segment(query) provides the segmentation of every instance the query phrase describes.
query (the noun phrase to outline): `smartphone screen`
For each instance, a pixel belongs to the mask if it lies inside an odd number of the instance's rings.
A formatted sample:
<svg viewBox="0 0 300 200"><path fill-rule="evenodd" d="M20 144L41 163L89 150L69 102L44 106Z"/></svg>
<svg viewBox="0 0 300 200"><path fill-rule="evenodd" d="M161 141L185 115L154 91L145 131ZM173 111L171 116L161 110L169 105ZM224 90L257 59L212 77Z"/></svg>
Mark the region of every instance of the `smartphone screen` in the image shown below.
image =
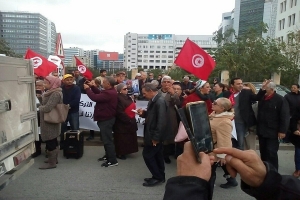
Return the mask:
<svg viewBox="0 0 300 200"><path fill-rule="evenodd" d="M209 117L207 111L206 103L203 101L197 101L199 102L194 102L186 104L186 112L190 127L195 139L198 151L201 152L209 153L213 151L213 142L211 130Z"/></svg>
<svg viewBox="0 0 300 200"><path fill-rule="evenodd" d="M197 145L194 135L191 130L185 113L185 109L183 108L179 108L175 105L177 112L186 130L188 137L191 142L195 155L196 158L199 163L201 163L201 159L199 155L199 151L200 152L199 150L198 152Z"/></svg>

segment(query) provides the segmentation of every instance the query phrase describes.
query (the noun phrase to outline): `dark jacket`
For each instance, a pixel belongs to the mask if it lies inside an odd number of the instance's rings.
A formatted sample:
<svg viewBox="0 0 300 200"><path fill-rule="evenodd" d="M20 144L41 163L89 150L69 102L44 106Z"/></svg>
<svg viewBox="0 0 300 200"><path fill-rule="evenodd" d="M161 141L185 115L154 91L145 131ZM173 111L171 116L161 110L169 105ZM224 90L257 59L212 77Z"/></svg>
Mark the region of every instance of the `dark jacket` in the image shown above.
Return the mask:
<svg viewBox="0 0 300 200"><path fill-rule="evenodd" d="M257 134L265 138L270 138L274 139L278 138L278 133L286 133L288 129L289 125L289 109L287 101L281 96L275 93L274 94L274 95L271 99L267 100L261 100L258 104L257 125Z"/></svg>
<svg viewBox="0 0 300 200"><path fill-rule="evenodd" d="M78 82L78 84L77 84L80 89L80 90L82 94L86 94L86 92L84 88L84 84L86 80L86 78L82 77L84 78L81 78Z"/></svg>
<svg viewBox="0 0 300 200"><path fill-rule="evenodd" d="M63 103L65 104L69 104L70 108L69 113L74 113L79 111L79 105L81 96L81 92L79 87L77 85L73 85L70 87L62 86L63 99Z"/></svg>
<svg viewBox="0 0 300 200"><path fill-rule="evenodd" d="M145 118L144 133L144 144L147 145L152 145L152 140L153 140L161 142L164 140L166 128L167 128L166 117L167 119L167 108L168 110L167 104L163 97L162 98L160 94L157 94L154 98L154 99L149 101L147 108L147 111L144 111L143 115L141 117Z"/></svg>
<svg viewBox="0 0 300 200"><path fill-rule="evenodd" d="M113 131L116 133L130 133L135 132L139 129L137 127L136 118L135 117L131 118L125 113L125 109L129 107L131 104L135 104L134 103L130 97L126 95L120 94L118 94L118 101L117 110L116 119L115 123L113 127Z"/></svg>
<svg viewBox="0 0 300 200"><path fill-rule="evenodd" d="M117 93L115 89L113 88L105 90L100 91L99 89L93 86L91 89L86 89L86 93L90 99L96 103L94 110L94 121L103 121L115 118L116 114L117 104L118 100L117 97Z"/></svg>
<svg viewBox="0 0 300 200"><path fill-rule="evenodd" d="M267 173L263 183L258 187L252 187L248 185L242 181L241 186L242 190L249 195L254 197L260 200L285 200L300 199L300 181L296 178L292 176L288 175L281 175L277 172L275 168L267 163L264 163L267 169ZM171 178L167 181L166 188L164 196L164 200L180 200L184 199L195 200L209 200L209 189L210 187L207 181L204 180L197 177L187 176L179 176Z"/></svg>
<svg viewBox="0 0 300 200"><path fill-rule="evenodd" d="M252 108L252 105L253 101L257 101L261 100L264 96L265 95L265 91L261 90L256 94L254 94L251 90L247 89L243 89L240 93L239 100L239 109L241 117L247 128L256 125L256 120L254 112Z"/></svg>
<svg viewBox="0 0 300 200"><path fill-rule="evenodd" d="M290 115L292 118L296 117L297 113L296 110L300 110L300 92L297 93L297 94L293 92L289 92L291 93L286 94L284 97L288 103L290 112Z"/></svg>
<svg viewBox="0 0 300 200"><path fill-rule="evenodd" d="M294 118L290 121L291 133L289 138L291 143L295 146L299 148L300 148L300 137L299 135L295 135L294 132L297 130L299 130L297 126L297 124L300 119L300 108L298 108L297 110L296 108L296 113L297 113L299 114L295 115L295 118Z"/></svg>

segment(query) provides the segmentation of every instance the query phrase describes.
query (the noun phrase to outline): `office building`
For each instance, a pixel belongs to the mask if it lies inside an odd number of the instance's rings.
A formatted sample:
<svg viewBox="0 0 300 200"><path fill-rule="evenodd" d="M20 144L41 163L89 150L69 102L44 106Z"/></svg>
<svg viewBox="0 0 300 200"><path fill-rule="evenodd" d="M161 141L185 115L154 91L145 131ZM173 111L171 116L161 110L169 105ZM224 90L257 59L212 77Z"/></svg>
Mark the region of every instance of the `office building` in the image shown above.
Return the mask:
<svg viewBox="0 0 300 200"><path fill-rule="evenodd" d="M123 66L124 59L124 55L122 54L118 54L118 60L113 61L111 60L101 60L99 55L94 55L94 59L95 67L99 69L99 70L104 69L108 70L109 71L115 71L115 72L121 69L124 69L124 64ZM102 50L101 52L103 52Z"/></svg>
<svg viewBox="0 0 300 200"><path fill-rule="evenodd" d="M276 38L278 38L278 40L287 42L288 40L288 34L292 32L300 31L300 0L278 0L277 13L276 34Z"/></svg>
<svg viewBox="0 0 300 200"><path fill-rule="evenodd" d="M65 56L64 65L67 67L71 67L72 65L72 61L74 56L84 56L84 50L81 48L75 47L72 47L68 48L64 48L64 52Z"/></svg>
<svg viewBox="0 0 300 200"><path fill-rule="evenodd" d="M94 58L95 54L96 56L98 55L100 51L99 49L94 49L96 50L84 50L84 56L86 56L89 60L89 66L94 67L96 67L96 63L94 62Z"/></svg>
<svg viewBox="0 0 300 200"><path fill-rule="evenodd" d="M164 34L149 34L127 33L124 37L124 67L129 70L138 67L142 68L146 70L151 69L167 69L170 67L174 66L174 61L181 49L186 39L188 38L193 41L205 50L216 48L217 44L213 39L213 35L186 35Z"/></svg>
<svg viewBox="0 0 300 200"><path fill-rule="evenodd" d="M55 24L42 15L38 13L20 12L4 12L0 11L0 27L1 37L8 43L10 47L15 53L23 55L25 54L28 47L34 51L46 57L47 57L55 52L56 42L56 31Z"/></svg>

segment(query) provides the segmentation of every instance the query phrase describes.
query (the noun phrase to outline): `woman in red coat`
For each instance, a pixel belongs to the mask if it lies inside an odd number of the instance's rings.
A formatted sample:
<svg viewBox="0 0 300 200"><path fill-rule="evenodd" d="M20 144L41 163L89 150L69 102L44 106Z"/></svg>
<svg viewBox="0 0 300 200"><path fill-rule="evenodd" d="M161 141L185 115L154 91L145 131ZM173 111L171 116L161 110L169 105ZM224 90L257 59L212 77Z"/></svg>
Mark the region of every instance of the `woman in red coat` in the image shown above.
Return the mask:
<svg viewBox="0 0 300 200"><path fill-rule="evenodd" d="M192 93L185 98L183 102L183 106L186 106L187 103L199 101L205 101L208 110L208 114L211 114L212 112L212 101L210 98L210 92L211 88L209 83L208 82L203 80L200 80L196 82L196 85L193 93Z"/></svg>
<svg viewBox="0 0 300 200"><path fill-rule="evenodd" d="M137 125L135 117L135 113L131 110L136 110L136 105L128 94L128 89L126 84L120 82L116 87L118 94L118 102L116 119L115 123L113 127L114 135L114 141L116 153L119 159L126 159L126 155L133 153L138 152L137 132Z"/></svg>

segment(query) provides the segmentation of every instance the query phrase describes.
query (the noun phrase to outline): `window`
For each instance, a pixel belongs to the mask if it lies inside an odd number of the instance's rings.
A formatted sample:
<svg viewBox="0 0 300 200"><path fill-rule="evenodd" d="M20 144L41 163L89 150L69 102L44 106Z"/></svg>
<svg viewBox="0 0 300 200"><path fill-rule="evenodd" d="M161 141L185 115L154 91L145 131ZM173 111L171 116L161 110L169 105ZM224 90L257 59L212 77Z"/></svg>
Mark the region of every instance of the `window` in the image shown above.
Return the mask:
<svg viewBox="0 0 300 200"><path fill-rule="evenodd" d="M173 51L168 51L168 53L173 53Z"/></svg>
<svg viewBox="0 0 300 200"><path fill-rule="evenodd" d="M160 51L156 51L156 53L160 53Z"/></svg>
<svg viewBox="0 0 300 200"><path fill-rule="evenodd" d="M284 3L283 8L284 6L284 11L286 11L287 0L286 0L282 3Z"/></svg>
<svg viewBox="0 0 300 200"><path fill-rule="evenodd" d="M291 24L291 16L292 15L288 16L288 25L290 28Z"/></svg>
<svg viewBox="0 0 300 200"><path fill-rule="evenodd" d="M168 63L173 63L173 60L168 60Z"/></svg>
<svg viewBox="0 0 300 200"><path fill-rule="evenodd" d="M150 53L154 53L154 51L150 51Z"/></svg>
<svg viewBox="0 0 300 200"><path fill-rule="evenodd" d="M167 51L162 51L162 53L167 53Z"/></svg>
<svg viewBox="0 0 300 200"><path fill-rule="evenodd" d="M162 49L166 49L166 46L162 46Z"/></svg>
<svg viewBox="0 0 300 200"><path fill-rule="evenodd" d="M150 55L150 58L154 58L154 55Z"/></svg>
<svg viewBox="0 0 300 200"><path fill-rule="evenodd" d="M155 63L160 63L160 60L156 60Z"/></svg>
<svg viewBox="0 0 300 200"><path fill-rule="evenodd" d="M173 46L169 46L169 49L173 49Z"/></svg>
<svg viewBox="0 0 300 200"><path fill-rule="evenodd" d="M162 46L157 46L157 49L160 49L161 47Z"/></svg>
<svg viewBox="0 0 300 200"><path fill-rule="evenodd" d="M150 45L150 49L153 49L155 46L154 45Z"/></svg>
<svg viewBox="0 0 300 200"><path fill-rule="evenodd" d="M148 60L144 59L146 60L143 60L144 63L148 63Z"/></svg>
<svg viewBox="0 0 300 200"><path fill-rule="evenodd" d="M154 60L151 60L148 62L153 63L154 63Z"/></svg>
<svg viewBox="0 0 300 200"><path fill-rule="evenodd" d="M144 51L144 53L148 53L148 51Z"/></svg>
<svg viewBox="0 0 300 200"><path fill-rule="evenodd" d="M282 19L282 29L284 29L285 23L285 19Z"/></svg>
<svg viewBox="0 0 300 200"><path fill-rule="evenodd" d="M156 55L155 58L160 58L160 55Z"/></svg>
<svg viewBox="0 0 300 200"><path fill-rule="evenodd" d="M297 0L293 0L295 1L295 6L297 6Z"/></svg>
<svg viewBox="0 0 300 200"><path fill-rule="evenodd" d="M144 58L148 58L148 55L144 55Z"/></svg>
<svg viewBox="0 0 300 200"><path fill-rule="evenodd" d="M281 25L282 27L281 23L281 20L279 20L279 30L283 29L282 28Z"/></svg>
<svg viewBox="0 0 300 200"><path fill-rule="evenodd" d="M138 55L138 58L142 57L142 55Z"/></svg>
<svg viewBox="0 0 300 200"><path fill-rule="evenodd" d="M168 55L168 58L173 58L173 55Z"/></svg>
<svg viewBox="0 0 300 200"><path fill-rule="evenodd" d="M167 55L162 55L162 58L167 58Z"/></svg>
<svg viewBox="0 0 300 200"><path fill-rule="evenodd" d="M291 0L291 4L290 7L292 8L294 4L293 0Z"/></svg>
<svg viewBox="0 0 300 200"><path fill-rule="evenodd" d="M166 60L162 60L162 63L166 63Z"/></svg>
<svg viewBox="0 0 300 200"><path fill-rule="evenodd" d="M295 24L296 17L294 13L291 18L292 24L292 25L296 25Z"/></svg>
<svg viewBox="0 0 300 200"><path fill-rule="evenodd" d="M138 62L142 62L142 60L138 60Z"/></svg>

